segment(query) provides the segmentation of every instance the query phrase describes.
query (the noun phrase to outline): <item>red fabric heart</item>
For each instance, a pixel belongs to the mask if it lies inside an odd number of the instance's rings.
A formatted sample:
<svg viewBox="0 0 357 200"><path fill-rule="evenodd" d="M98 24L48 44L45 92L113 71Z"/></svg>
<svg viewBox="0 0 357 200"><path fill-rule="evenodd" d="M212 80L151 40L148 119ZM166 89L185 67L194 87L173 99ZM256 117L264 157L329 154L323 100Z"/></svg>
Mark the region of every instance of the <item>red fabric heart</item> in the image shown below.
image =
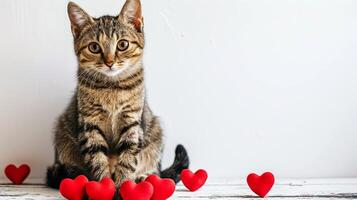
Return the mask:
<svg viewBox="0 0 357 200"><path fill-rule="evenodd" d="M157 175L153 174L149 176L144 180L150 183L151 183L154 189L153 196L152 194L151 200L165 200L169 198L169 197L173 195L176 186L174 181L172 179L166 178L162 179Z"/></svg>
<svg viewBox="0 0 357 200"><path fill-rule="evenodd" d="M191 191L196 191L202 187L205 183L208 177L208 175L206 171L202 169L199 170L194 173L193 173L188 169L184 169L181 173L181 179L184 185Z"/></svg>
<svg viewBox="0 0 357 200"><path fill-rule="evenodd" d="M120 193L123 199L124 200L150 200L151 196L152 197L154 189L151 183L144 181L140 183L137 184L132 181L126 181L121 185L120 189Z"/></svg>
<svg viewBox="0 0 357 200"><path fill-rule="evenodd" d="M5 168L5 174L9 180L13 182L13 183L18 185L23 183L23 181L27 178L30 173L30 167L26 164L22 164L18 169L15 165L11 164Z"/></svg>
<svg viewBox="0 0 357 200"><path fill-rule="evenodd" d="M82 200L83 197L85 192L85 186L88 182L87 176L81 175L77 177L74 180L67 178L61 181L60 187L59 189L62 196L69 200Z"/></svg>
<svg viewBox="0 0 357 200"><path fill-rule="evenodd" d="M253 173L248 175L247 180L247 182L251 190L259 196L263 198L264 197L266 196L271 189L274 184L274 176L273 174L269 172L266 172L260 176L257 176L259 175Z"/></svg>
<svg viewBox="0 0 357 200"><path fill-rule="evenodd" d="M86 184L86 186L85 186L88 197L91 200L112 200L116 190L114 182L109 178L104 178L100 181L102 182L91 181Z"/></svg>

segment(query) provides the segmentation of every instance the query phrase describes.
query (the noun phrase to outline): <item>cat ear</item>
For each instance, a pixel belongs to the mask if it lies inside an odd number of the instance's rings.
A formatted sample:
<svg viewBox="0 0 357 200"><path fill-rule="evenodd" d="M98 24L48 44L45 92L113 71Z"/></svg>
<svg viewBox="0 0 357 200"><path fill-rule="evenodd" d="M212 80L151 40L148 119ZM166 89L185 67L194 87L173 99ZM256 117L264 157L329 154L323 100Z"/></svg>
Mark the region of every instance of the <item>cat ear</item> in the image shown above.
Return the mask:
<svg viewBox="0 0 357 200"><path fill-rule="evenodd" d="M138 32L142 32L143 30L143 19L142 15L141 6L140 0L126 0L126 2L123 7L119 15L119 20L132 24Z"/></svg>
<svg viewBox="0 0 357 200"><path fill-rule="evenodd" d="M68 14L71 24L72 33L74 37L78 36L80 32L85 25L93 22L93 19L81 8L76 4L72 2L69 2L67 8Z"/></svg>

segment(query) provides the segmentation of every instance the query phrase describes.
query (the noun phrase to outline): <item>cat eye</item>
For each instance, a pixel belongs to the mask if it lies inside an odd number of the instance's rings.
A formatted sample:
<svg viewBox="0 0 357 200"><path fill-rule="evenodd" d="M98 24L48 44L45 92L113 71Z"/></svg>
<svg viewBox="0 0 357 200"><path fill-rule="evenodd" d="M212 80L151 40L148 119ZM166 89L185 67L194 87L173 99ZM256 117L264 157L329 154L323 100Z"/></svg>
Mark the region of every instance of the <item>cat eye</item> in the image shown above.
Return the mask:
<svg viewBox="0 0 357 200"><path fill-rule="evenodd" d="M120 40L117 45L117 47L119 51L123 51L127 50L129 46L129 42L128 41L123 39L124 40Z"/></svg>
<svg viewBox="0 0 357 200"><path fill-rule="evenodd" d="M96 54L101 52L101 48L98 43L94 42L93 42L89 44L88 47L88 48L91 52Z"/></svg>

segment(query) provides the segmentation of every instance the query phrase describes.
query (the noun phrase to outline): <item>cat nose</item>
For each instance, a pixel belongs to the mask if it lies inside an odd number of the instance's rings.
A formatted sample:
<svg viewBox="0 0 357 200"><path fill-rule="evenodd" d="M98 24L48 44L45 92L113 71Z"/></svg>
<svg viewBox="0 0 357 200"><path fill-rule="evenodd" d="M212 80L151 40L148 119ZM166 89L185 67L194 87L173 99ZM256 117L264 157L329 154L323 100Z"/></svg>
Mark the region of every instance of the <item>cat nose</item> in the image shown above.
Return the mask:
<svg viewBox="0 0 357 200"><path fill-rule="evenodd" d="M109 61L105 61L105 65L109 67L110 69L113 65L114 63L115 62L111 60Z"/></svg>

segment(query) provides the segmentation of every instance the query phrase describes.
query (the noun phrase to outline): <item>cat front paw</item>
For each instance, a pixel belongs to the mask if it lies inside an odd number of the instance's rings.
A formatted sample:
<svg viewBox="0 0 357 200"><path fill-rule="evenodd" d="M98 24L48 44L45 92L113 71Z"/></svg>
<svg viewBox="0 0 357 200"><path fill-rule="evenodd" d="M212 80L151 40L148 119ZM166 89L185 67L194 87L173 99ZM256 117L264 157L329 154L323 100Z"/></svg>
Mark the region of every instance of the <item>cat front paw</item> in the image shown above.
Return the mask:
<svg viewBox="0 0 357 200"><path fill-rule="evenodd" d="M147 174L143 174L141 175L140 175L135 178L135 182L138 183L139 183L145 180L148 176Z"/></svg>
<svg viewBox="0 0 357 200"><path fill-rule="evenodd" d="M100 181L104 178L106 177L111 178L110 171L109 172L109 167L106 165L97 165L93 167L93 166L90 167L91 175L92 175L92 179L96 181Z"/></svg>

